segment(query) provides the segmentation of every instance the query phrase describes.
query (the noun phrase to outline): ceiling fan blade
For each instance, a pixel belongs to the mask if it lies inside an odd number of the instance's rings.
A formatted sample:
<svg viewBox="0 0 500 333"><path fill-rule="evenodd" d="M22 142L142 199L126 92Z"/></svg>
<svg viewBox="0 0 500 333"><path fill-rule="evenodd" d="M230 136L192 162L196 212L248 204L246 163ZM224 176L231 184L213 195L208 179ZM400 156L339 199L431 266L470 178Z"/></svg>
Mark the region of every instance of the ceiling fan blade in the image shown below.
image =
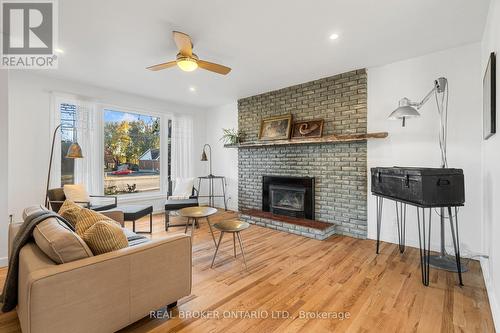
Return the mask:
<svg viewBox="0 0 500 333"><path fill-rule="evenodd" d="M156 71L172 67L176 65L176 61L172 61L168 62L155 65L146 68L152 71Z"/></svg>
<svg viewBox="0 0 500 333"><path fill-rule="evenodd" d="M228 74L231 70L231 68L218 64L200 60L197 61L199 67L216 73L224 75Z"/></svg>
<svg viewBox="0 0 500 333"><path fill-rule="evenodd" d="M192 55L192 51L193 45L190 36L184 33L176 31L173 31L173 37L174 41L177 46L179 53L185 56L190 56Z"/></svg>

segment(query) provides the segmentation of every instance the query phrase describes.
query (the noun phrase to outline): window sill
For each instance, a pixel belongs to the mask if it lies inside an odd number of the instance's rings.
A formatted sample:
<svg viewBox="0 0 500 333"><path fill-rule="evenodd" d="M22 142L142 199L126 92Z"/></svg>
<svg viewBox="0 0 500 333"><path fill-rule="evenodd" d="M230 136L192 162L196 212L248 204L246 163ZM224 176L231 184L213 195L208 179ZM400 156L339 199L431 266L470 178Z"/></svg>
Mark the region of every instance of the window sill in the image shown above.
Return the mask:
<svg viewBox="0 0 500 333"><path fill-rule="evenodd" d="M156 193L138 194L126 194L118 195L118 204L125 203L136 202L136 201L157 200L162 199L166 200L168 194L159 192L154 192Z"/></svg>

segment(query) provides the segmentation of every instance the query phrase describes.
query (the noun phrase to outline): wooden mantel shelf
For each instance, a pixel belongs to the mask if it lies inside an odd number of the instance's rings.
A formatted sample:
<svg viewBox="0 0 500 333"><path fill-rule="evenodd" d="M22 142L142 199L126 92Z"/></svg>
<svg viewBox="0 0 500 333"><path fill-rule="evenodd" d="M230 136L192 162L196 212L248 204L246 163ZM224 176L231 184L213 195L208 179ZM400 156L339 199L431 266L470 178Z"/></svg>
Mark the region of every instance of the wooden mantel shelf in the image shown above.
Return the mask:
<svg viewBox="0 0 500 333"><path fill-rule="evenodd" d="M286 140L264 141L242 143L234 145L226 145L223 147L230 148L253 148L267 146L295 145L302 144L309 144L338 143L349 142L362 141L370 139L382 139L388 136L388 132L374 132L376 133L356 134L332 135L324 136L320 138L312 138L292 139Z"/></svg>

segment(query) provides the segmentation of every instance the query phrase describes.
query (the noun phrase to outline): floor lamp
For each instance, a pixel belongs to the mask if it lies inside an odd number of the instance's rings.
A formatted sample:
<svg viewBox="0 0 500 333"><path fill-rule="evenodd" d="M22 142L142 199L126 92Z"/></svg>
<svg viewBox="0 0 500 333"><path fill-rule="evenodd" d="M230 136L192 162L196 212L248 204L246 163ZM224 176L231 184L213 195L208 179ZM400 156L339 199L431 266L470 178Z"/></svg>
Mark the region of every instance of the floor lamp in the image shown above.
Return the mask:
<svg viewBox="0 0 500 333"><path fill-rule="evenodd" d="M402 120L402 126L405 126L407 118L420 117L418 110L434 96L436 101L439 118L440 127L439 136L439 143L441 154L441 168L447 168L447 127L448 95L448 82L446 78L440 77L434 81L434 86L420 102L414 102L405 97L400 100L398 108L390 114L389 119L394 120ZM440 210L441 229L440 250L440 255L433 255L429 257L430 266L450 271L457 272L455 260L446 254L445 243L445 212L443 207ZM467 266L462 263L461 268L462 272L467 271Z"/></svg>
<svg viewBox="0 0 500 333"><path fill-rule="evenodd" d="M209 175L207 176L209 184L209 192L208 196L209 202L209 206L213 207L214 206L213 191L213 180L214 176L212 173L212 150L210 145L206 143L203 147L201 159L199 160L204 161L209 161ZM206 150L207 146L209 150L209 158L207 158Z"/></svg>
<svg viewBox="0 0 500 333"><path fill-rule="evenodd" d="M55 129L53 134L49 164L47 180L46 192L45 197L45 206L48 210L49 206L49 199L48 195L50 183L50 179L52 166L55 142L58 130L62 128L62 124L59 124ZM73 143L69 147L65 157L67 158L74 159L83 158L82 150L79 144L73 138ZM70 128L75 128L73 127L67 127Z"/></svg>

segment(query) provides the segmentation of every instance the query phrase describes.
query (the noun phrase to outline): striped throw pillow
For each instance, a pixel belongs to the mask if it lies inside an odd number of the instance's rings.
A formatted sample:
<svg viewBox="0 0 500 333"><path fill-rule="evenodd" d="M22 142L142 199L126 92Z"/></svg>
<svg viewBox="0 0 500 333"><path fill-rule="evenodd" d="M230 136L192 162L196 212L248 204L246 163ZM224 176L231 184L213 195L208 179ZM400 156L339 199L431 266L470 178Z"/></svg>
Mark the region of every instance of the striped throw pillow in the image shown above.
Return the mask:
<svg viewBox="0 0 500 333"><path fill-rule="evenodd" d="M102 220L95 223L91 226L83 233L82 238L89 247L94 255L97 255L121 249L128 246L128 241L122 228L113 221Z"/></svg>
<svg viewBox="0 0 500 333"><path fill-rule="evenodd" d="M60 215L75 227L77 222L78 216L83 208L77 204L70 200L65 200L58 212L59 216Z"/></svg>
<svg viewBox="0 0 500 333"><path fill-rule="evenodd" d="M81 208L77 217L75 228L77 234L81 236L85 233L86 230L96 223L100 221L110 221L114 223L114 221L106 216L95 211L85 208Z"/></svg>

